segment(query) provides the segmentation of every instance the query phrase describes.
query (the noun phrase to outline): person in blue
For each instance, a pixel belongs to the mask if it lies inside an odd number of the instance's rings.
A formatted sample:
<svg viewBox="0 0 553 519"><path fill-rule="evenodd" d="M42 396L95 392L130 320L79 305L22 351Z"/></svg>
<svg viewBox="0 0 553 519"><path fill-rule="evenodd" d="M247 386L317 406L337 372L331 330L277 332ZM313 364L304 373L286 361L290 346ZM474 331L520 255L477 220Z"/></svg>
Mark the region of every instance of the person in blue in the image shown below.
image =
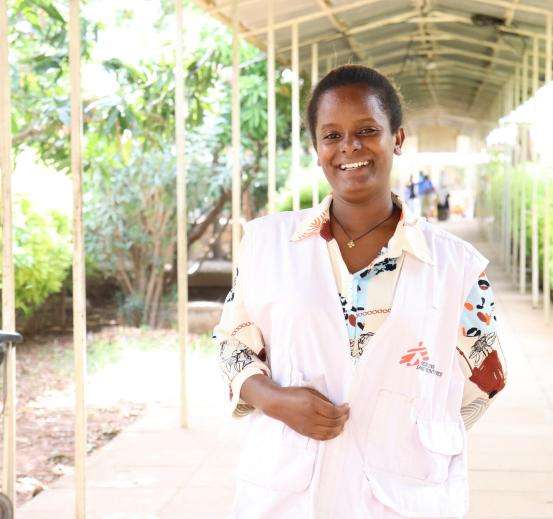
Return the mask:
<svg viewBox="0 0 553 519"><path fill-rule="evenodd" d="M421 172L421 180L418 185L418 190L421 200L421 215L425 217L430 216L433 198L435 193L435 189L430 178L428 174Z"/></svg>

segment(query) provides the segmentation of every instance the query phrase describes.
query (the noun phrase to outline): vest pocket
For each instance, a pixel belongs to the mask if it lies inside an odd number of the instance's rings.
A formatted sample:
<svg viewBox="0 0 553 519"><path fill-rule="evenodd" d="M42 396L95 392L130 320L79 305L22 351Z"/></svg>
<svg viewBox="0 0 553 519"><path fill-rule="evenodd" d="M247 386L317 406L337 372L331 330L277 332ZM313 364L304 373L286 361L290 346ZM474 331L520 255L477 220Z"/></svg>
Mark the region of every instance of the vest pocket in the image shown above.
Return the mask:
<svg viewBox="0 0 553 519"><path fill-rule="evenodd" d="M450 462L453 455L459 454L463 451L464 441L460 423L421 419L418 415L416 399L403 394L381 389L378 394L374 410L369 422L365 446L365 464L368 470L385 472L412 479L426 484L439 484L447 480Z"/></svg>
<svg viewBox="0 0 553 519"><path fill-rule="evenodd" d="M266 488L283 492L300 492L307 489L312 480L317 450L302 448L293 442L289 441L284 433L285 429L291 430L284 423L264 415L260 414L253 417L250 428L244 440L245 442L241 452L236 470L236 475L238 479Z"/></svg>

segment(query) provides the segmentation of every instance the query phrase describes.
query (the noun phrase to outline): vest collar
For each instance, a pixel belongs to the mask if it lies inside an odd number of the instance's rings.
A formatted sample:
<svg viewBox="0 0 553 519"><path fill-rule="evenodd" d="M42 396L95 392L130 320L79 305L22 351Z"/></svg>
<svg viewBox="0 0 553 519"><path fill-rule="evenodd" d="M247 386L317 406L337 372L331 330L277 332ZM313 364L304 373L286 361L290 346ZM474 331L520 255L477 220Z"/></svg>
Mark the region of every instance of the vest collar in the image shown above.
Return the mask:
<svg viewBox="0 0 553 519"><path fill-rule="evenodd" d="M414 215L402 199L396 194L392 193L393 202L401 208L401 216L395 231L388 243L386 257L399 257L403 251L408 252L422 261L435 265L434 261L421 225L421 218ZM332 200L332 192L322 200L319 205L307 211L296 227L290 242L299 242L309 237L319 235L327 241L334 239L330 228L330 216L329 211Z"/></svg>

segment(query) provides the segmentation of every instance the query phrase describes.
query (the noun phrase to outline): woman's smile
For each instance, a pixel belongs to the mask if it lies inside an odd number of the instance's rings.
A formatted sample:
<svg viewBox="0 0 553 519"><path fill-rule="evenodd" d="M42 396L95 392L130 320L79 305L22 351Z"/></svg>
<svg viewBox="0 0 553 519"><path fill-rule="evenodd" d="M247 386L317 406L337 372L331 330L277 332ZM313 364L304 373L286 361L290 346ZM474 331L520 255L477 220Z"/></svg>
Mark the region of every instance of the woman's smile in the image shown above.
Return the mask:
<svg viewBox="0 0 553 519"><path fill-rule="evenodd" d="M394 152L401 146L403 129L397 134L391 132L388 117L377 96L364 86L355 84L335 88L324 93L319 100L317 116L316 138L318 161L335 193L351 201L370 198L378 192L385 192L389 187L389 178Z"/></svg>

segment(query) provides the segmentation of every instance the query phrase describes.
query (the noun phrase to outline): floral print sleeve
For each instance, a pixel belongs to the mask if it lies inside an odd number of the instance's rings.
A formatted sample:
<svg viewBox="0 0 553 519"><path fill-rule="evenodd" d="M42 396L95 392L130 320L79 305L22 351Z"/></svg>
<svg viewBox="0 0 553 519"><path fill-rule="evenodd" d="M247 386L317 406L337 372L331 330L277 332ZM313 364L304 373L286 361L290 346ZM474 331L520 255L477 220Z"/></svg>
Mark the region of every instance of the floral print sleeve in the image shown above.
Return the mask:
<svg viewBox="0 0 553 519"><path fill-rule="evenodd" d="M460 323L458 351L461 367L467 378L464 389L461 412L466 428L469 429L486 411L493 397L504 388L506 381L506 365L496 332L496 321L493 292L486 274L482 273L465 302Z"/></svg>
<svg viewBox="0 0 553 519"><path fill-rule="evenodd" d="M254 410L253 406L249 405L240 398L241 386L248 377L257 374L265 374L270 376L270 370L266 360L266 352L261 332L255 324L250 320L243 303L244 283L245 276L243 274L247 261L248 238L246 234L241 242L239 254L239 262L232 288L226 297L220 322L214 329L213 336L219 351L219 365L221 373L228 386L229 410L233 417L239 418L248 414Z"/></svg>

